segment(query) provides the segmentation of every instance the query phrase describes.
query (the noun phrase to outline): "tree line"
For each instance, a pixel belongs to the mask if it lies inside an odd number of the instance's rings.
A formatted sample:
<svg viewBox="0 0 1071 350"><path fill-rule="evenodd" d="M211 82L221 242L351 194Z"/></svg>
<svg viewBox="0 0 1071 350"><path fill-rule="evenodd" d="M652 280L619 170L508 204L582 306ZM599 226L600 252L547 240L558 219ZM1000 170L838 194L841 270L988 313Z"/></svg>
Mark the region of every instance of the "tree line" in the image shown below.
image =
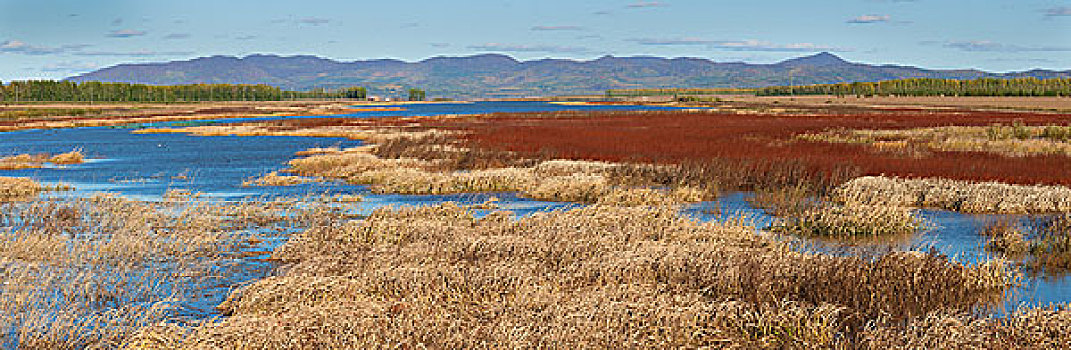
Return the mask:
<svg viewBox="0 0 1071 350"><path fill-rule="evenodd" d="M263 84L254 85L242 84L197 84L164 86L122 83L54 81L50 80L33 80L29 81L13 81L6 84L0 83L0 102L28 102L49 101L72 102L182 102L219 101L275 101L305 99L343 98L365 99L368 91L363 87L351 87L330 90L322 89L311 91L289 91Z"/></svg>
<svg viewBox="0 0 1071 350"><path fill-rule="evenodd" d="M762 96L806 95L905 96L1071 96L1071 78L1061 78L1041 79L1029 77L1004 79L994 78L984 78L969 80L918 78L893 80L878 82L862 82L797 86L775 86L758 89L755 94Z"/></svg>
<svg viewBox="0 0 1071 350"><path fill-rule="evenodd" d="M754 93L755 89L733 88L649 88L647 89L612 89L606 91L605 96L609 98L620 97L664 96L679 96L702 95L748 94Z"/></svg>

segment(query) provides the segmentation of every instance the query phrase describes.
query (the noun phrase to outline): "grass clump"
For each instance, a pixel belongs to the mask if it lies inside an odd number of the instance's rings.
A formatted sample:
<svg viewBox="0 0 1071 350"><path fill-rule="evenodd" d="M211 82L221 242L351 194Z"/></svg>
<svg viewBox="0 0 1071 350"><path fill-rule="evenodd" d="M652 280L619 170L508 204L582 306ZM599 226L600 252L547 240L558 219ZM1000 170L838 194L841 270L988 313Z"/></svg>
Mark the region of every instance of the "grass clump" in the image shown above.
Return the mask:
<svg viewBox="0 0 1071 350"><path fill-rule="evenodd" d="M52 156L49 158L48 162L53 164L60 165L83 164L85 157L81 150L76 150L69 152L60 154Z"/></svg>
<svg viewBox="0 0 1071 350"><path fill-rule="evenodd" d="M985 304L1012 282L1010 273L1000 262L971 266L950 262L946 257L921 253L898 253L872 258L844 257L798 252L758 234L751 227L690 219L667 207L595 205L576 209L548 212L514 220L509 213L497 212L478 219L471 210L449 203L435 206L378 209L362 221L325 221L292 237L271 256L283 264L278 274L237 290L219 307L230 317L180 330L170 327L146 327L140 338L175 347L314 348L426 347L435 348L504 347L514 348L567 347L845 347L859 342L867 325L886 326L936 312L968 311Z"/></svg>
<svg viewBox="0 0 1071 350"><path fill-rule="evenodd" d="M0 204L0 298L0 347L38 349L117 348L137 335L142 328L164 323L193 323L210 315L204 307L217 303L220 296L245 281L263 276L265 266L242 259L260 247L260 235L270 236L320 219L325 213L288 204L264 203L214 204L175 196L163 202L141 202L101 195L77 200L41 200Z"/></svg>
<svg viewBox="0 0 1071 350"><path fill-rule="evenodd" d="M312 182L316 180L304 177L296 176L279 175L278 172L271 172L260 177L246 180L242 184L243 187L261 186L292 186Z"/></svg>
<svg viewBox="0 0 1071 350"><path fill-rule="evenodd" d="M22 154L0 158L0 170L11 170L40 168L49 163L56 165L70 165L83 163L85 159L81 149L69 152L55 155L46 153L36 154Z"/></svg>
<svg viewBox="0 0 1071 350"><path fill-rule="evenodd" d="M904 154L913 154L917 156L927 156L934 151L952 151L985 152L1014 157L1045 155L1071 155L1071 127L1058 125L1038 126L1027 126L1019 121L1009 126L995 124L987 127L975 126L954 126L908 129L875 130L853 129L839 129L816 134L810 133L797 136L801 140L835 143L863 144L881 153Z"/></svg>
<svg viewBox="0 0 1071 350"><path fill-rule="evenodd" d="M1012 185L994 182L984 182L980 183L942 179L906 179L875 176L867 176L852 180L837 188L833 197L837 202L881 206L903 206L935 208L968 213L1026 213L1071 212L1071 188L1060 186L1040 186Z"/></svg>
<svg viewBox="0 0 1071 350"><path fill-rule="evenodd" d="M1016 222L1009 220L999 220L983 227L979 234L989 238L983 247L988 251L1005 253L1010 256L1020 256L1029 250L1029 243L1026 239L1028 234L1021 229Z"/></svg>
<svg viewBox="0 0 1071 350"><path fill-rule="evenodd" d="M1021 259L1028 270L1036 272L1064 273L1071 270L1071 214L1060 214L1028 219L1024 223L1020 223L1004 220L987 225L978 233L989 238L985 245L986 250Z"/></svg>
<svg viewBox="0 0 1071 350"><path fill-rule="evenodd" d="M30 199L37 195L46 189L46 188L35 181L27 178L22 178L0 177L0 202L7 201Z"/></svg>
<svg viewBox="0 0 1071 350"><path fill-rule="evenodd" d="M662 204L700 201L710 192L679 184L658 189L648 187L652 182L626 183L614 179L624 179L616 175L624 165L610 163L557 160L539 162L529 167L506 167L463 170L442 170L455 168L456 161L439 159L381 158L365 149L349 150L316 150L312 156L291 160L289 171L300 175L343 179L351 183L369 185L374 193L422 194L443 194L493 192L518 192L528 197L541 200L609 204L616 201L629 206L637 203ZM400 156L413 149L393 145Z"/></svg>
<svg viewBox="0 0 1071 350"><path fill-rule="evenodd" d="M908 234L913 233L925 227L925 221L917 215L913 209L901 207L857 205L827 205L805 211L801 215L790 217L774 229L783 232L805 235L833 237L851 237Z"/></svg>

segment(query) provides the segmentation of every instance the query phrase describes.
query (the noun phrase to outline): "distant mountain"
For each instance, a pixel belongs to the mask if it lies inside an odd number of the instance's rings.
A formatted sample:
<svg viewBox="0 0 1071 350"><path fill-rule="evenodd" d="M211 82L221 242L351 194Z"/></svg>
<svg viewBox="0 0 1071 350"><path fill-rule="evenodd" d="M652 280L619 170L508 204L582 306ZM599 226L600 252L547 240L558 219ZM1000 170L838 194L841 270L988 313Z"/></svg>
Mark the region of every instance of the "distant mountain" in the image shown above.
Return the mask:
<svg viewBox="0 0 1071 350"><path fill-rule="evenodd" d="M607 56L588 61L553 59L522 61L501 54L485 54L462 57L436 57L417 62L407 62L389 59L343 62L312 56L251 55L244 57L215 56L163 63L124 64L69 78L73 81L131 82L157 85L203 83L268 84L295 90L307 90L320 87L367 86L375 95L399 95L408 87L426 88L430 96L473 97L510 97L600 93L608 89L678 87L710 88L717 87L758 87L774 85L875 81L916 77L966 79L985 77L1071 77L1071 71L1034 70L1010 73L992 73L976 70L929 70L910 66L872 65L849 62L833 54L823 53L790 59L774 64L725 63L698 58L626 57Z"/></svg>

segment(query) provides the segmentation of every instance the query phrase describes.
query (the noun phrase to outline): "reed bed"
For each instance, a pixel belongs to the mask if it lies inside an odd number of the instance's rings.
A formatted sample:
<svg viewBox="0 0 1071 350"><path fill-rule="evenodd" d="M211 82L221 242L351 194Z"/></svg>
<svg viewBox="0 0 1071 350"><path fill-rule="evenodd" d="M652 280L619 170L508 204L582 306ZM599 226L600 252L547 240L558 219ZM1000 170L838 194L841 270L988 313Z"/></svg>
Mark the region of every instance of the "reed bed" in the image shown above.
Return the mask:
<svg viewBox="0 0 1071 350"><path fill-rule="evenodd" d="M80 164L84 163L85 157L81 149L69 152L55 155L49 158L48 162L54 164L59 165L63 165Z"/></svg>
<svg viewBox="0 0 1071 350"><path fill-rule="evenodd" d="M279 175L278 172L271 172L259 177L249 179L243 182L242 187L262 186L290 186L313 182L316 181L315 179L298 176Z"/></svg>
<svg viewBox="0 0 1071 350"><path fill-rule="evenodd" d="M986 152L1012 157L1039 155L1052 155L1071 156L1071 145L1068 141L1071 127L1056 125L1027 126L1019 123L1009 126L999 125L983 126L958 126L911 129L879 130L842 129L820 133L798 135L803 140L822 142L863 144L881 152L902 153L904 148L920 147L935 151Z"/></svg>
<svg viewBox="0 0 1071 350"><path fill-rule="evenodd" d="M1065 330L1071 325L1071 311L1065 305L1014 310L1008 317L998 318L979 318L964 314L956 315L938 313L915 319L906 324L888 327L873 327L865 332L860 343L861 347L875 349L1054 349L1071 347L1071 334Z"/></svg>
<svg viewBox="0 0 1071 350"><path fill-rule="evenodd" d="M1060 214L1029 219L1022 223L999 221L987 226L978 233L989 238L985 245L986 250L1002 253L1013 258L1021 259L1028 270L1034 272L1047 272L1053 274L1061 274L1071 270L1071 214Z"/></svg>
<svg viewBox="0 0 1071 350"><path fill-rule="evenodd" d="M859 343L869 326L891 326L929 314L965 312L994 301L1015 279L1001 261L969 267L926 253L896 253L873 258L843 257L797 252L735 222L703 223L681 216L675 208L651 206L626 207L597 205L512 219L508 212L496 212L479 219L468 209L449 203L435 206L379 209L363 220L325 222L291 238L271 256L284 264L279 273L233 292L220 307L229 317L191 328L169 323L145 328L129 342L145 348L329 348L414 347L446 348L491 347L527 348L566 347L844 347Z"/></svg>
<svg viewBox="0 0 1071 350"><path fill-rule="evenodd" d="M778 231L802 235L832 237L856 237L910 234L923 229L927 226L925 220L920 217L911 208L887 206L851 205L826 205L804 211L801 215L789 217L774 228Z"/></svg>
<svg viewBox="0 0 1071 350"><path fill-rule="evenodd" d="M34 197L47 189L32 179L24 178L0 177L0 202L18 200L26 200Z"/></svg>
<svg viewBox="0 0 1071 350"><path fill-rule="evenodd" d="M265 267L242 259L260 245L260 237L289 230L313 222L322 222L328 211L300 208L291 203L250 203L219 205L196 201L188 195L176 194L159 203L139 202L103 195L78 200L43 200L0 204L0 298L0 347L33 349L118 348L142 328L162 322L193 322L208 315L217 297L244 281L262 276Z"/></svg>
<svg viewBox="0 0 1071 350"><path fill-rule="evenodd" d="M492 192L519 192L525 196L541 200L608 204L616 202L625 205L681 203L700 201L709 196L710 191L683 185L660 188L640 187L614 182L611 177L614 168L623 166L606 163L554 160L541 162L531 167L515 167L446 171L439 171L449 160L403 158L383 159L363 149L343 151L318 151L312 156L292 160L287 171L306 176L343 179L351 183L370 185L374 193L423 194L439 195L444 194Z"/></svg>
<svg viewBox="0 0 1071 350"><path fill-rule="evenodd" d="M84 162L84 155L80 149L69 152L55 155L45 153L37 154L22 154L0 158L0 170L10 170L25 169L40 168L49 163L57 165L65 165L80 164Z"/></svg>
<svg viewBox="0 0 1071 350"><path fill-rule="evenodd" d="M852 180L839 187L833 197L838 202L880 206L902 206L935 208L970 213L1038 213L1071 211L1071 188L1060 186L1037 186L1015 185L992 182L977 183L942 179L907 179L876 176L869 176Z"/></svg>

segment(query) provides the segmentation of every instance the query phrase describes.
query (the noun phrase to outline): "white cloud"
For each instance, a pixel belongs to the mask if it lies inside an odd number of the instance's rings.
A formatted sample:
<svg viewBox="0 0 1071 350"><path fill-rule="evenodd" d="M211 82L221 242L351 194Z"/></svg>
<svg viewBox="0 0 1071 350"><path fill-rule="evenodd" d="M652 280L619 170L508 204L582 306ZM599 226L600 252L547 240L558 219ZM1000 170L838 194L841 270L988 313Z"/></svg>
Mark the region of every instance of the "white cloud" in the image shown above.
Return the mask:
<svg viewBox="0 0 1071 350"><path fill-rule="evenodd" d="M56 54L74 51L77 51L89 46L84 44L66 45L55 47L33 45L19 40L7 40L9 41L0 42L0 54L7 53L13 54L36 55L43 55Z"/></svg>
<svg viewBox="0 0 1071 350"><path fill-rule="evenodd" d="M1056 7L1047 9L1044 11L1046 16L1052 17L1059 16L1071 16L1071 7L1064 6L1062 7Z"/></svg>
<svg viewBox="0 0 1071 350"><path fill-rule="evenodd" d="M701 38L688 37L684 38L656 39L649 38L635 39L627 39L640 45L655 46L704 46L715 49L738 51L758 51L781 52L837 51L849 51L848 49L822 45L811 43L801 43L779 44L757 40L710 40Z"/></svg>
<svg viewBox="0 0 1071 350"><path fill-rule="evenodd" d="M527 53L572 53L589 52L589 49L581 47L560 46L550 45L520 45L496 43L488 43L484 44L468 46L469 49L486 51L509 52L516 53L520 52Z"/></svg>
<svg viewBox="0 0 1071 350"><path fill-rule="evenodd" d="M637 2L630 4L625 7L630 8L647 8L662 7L666 7L669 5L663 2L657 1L637 1Z"/></svg>
<svg viewBox="0 0 1071 350"><path fill-rule="evenodd" d="M889 22L892 18L888 15L862 15L851 19L846 22L848 23L859 24L880 23Z"/></svg>
<svg viewBox="0 0 1071 350"><path fill-rule="evenodd" d="M56 72L69 73L89 71L99 68L99 65L93 63L79 62L57 62L44 65L40 70L44 72Z"/></svg>
<svg viewBox="0 0 1071 350"><path fill-rule="evenodd" d="M1056 52L1071 51L1071 47L1061 46L1026 46L1022 45L1001 43L984 40L976 41L947 41L939 44L943 47L973 52ZM935 42L923 42L923 44L935 44Z"/></svg>
<svg viewBox="0 0 1071 350"><path fill-rule="evenodd" d="M132 37L143 36L148 33L145 31L129 29L121 29L119 30L114 30L109 32L108 37L117 38L127 38Z"/></svg>
<svg viewBox="0 0 1071 350"><path fill-rule="evenodd" d="M530 29L536 31L576 31L583 30L583 27L579 26L571 25L559 25L555 26L535 26Z"/></svg>
<svg viewBox="0 0 1071 350"><path fill-rule="evenodd" d="M305 24L317 26L328 23L332 20L326 18L310 17L305 17L296 21L300 24Z"/></svg>
<svg viewBox="0 0 1071 350"><path fill-rule="evenodd" d="M96 51L78 52L73 55L82 56L103 56L126 57L148 57L171 56L184 56L194 54L190 51L164 51L140 50L138 51Z"/></svg>

